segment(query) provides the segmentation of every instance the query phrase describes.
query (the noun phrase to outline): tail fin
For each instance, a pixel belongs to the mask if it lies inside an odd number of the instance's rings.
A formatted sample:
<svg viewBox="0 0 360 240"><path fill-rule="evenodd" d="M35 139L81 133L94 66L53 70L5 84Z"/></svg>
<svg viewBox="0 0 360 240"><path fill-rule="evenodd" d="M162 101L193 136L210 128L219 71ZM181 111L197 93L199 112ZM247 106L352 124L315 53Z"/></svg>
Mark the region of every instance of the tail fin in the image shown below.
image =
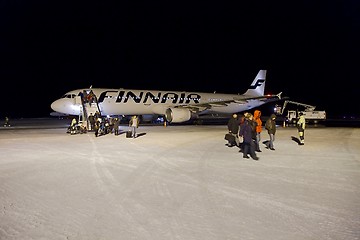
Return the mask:
<svg viewBox="0 0 360 240"><path fill-rule="evenodd" d="M252 83L249 88L244 94L244 95L251 96L262 96L264 95L266 76L266 70L260 70Z"/></svg>

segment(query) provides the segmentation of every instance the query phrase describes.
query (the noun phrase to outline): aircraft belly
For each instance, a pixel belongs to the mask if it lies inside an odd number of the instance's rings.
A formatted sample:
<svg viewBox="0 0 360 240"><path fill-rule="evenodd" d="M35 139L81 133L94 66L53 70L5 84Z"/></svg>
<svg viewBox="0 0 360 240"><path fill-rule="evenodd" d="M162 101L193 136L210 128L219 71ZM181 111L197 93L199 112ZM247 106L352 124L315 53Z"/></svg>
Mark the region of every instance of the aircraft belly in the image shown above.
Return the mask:
<svg viewBox="0 0 360 240"><path fill-rule="evenodd" d="M149 110L150 109L152 113L161 115L165 115L166 109L170 107L169 106L161 104L162 105L155 105L149 106Z"/></svg>
<svg viewBox="0 0 360 240"><path fill-rule="evenodd" d="M241 110L241 105L235 104L229 104L228 106L222 107L214 107L210 110L213 112L222 113L229 113L240 112Z"/></svg>
<svg viewBox="0 0 360 240"><path fill-rule="evenodd" d="M264 103L262 102L259 101L255 102L249 102L245 104L242 104L232 103L227 106L221 107L212 107L211 110L208 111L211 113L233 113L246 111L261 105Z"/></svg>

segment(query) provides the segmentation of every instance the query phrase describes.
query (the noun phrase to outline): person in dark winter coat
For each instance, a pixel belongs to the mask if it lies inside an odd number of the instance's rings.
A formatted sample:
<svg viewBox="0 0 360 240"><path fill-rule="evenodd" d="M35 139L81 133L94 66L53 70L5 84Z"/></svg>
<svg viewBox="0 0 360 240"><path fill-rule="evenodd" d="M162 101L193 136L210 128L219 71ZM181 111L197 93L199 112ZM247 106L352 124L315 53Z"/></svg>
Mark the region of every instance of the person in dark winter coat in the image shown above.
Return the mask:
<svg viewBox="0 0 360 240"><path fill-rule="evenodd" d="M88 119L90 123L90 130L94 131L95 129L95 121L96 123L95 117L91 112L90 115L88 118Z"/></svg>
<svg viewBox="0 0 360 240"><path fill-rule="evenodd" d="M114 133L115 135L119 135L119 131L120 119L117 117L115 117L113 123Z"/></svg>
<svg viewBox="0 0 360 240"><path fill-rule="evenodd" d="M275 119L276 121L276 116L275 114L271 114L271 115L267 120L265 126L265 128L268 132L270 140L268 141L266 141L266 148L268 149L275 150L274 147L275 136L276 130L276 124Z"/></svg>
<svg viewBox="0 0 360 240"><path fill-rule="evenodd" d="M244 122L240 125L240 130L239 135L243 137L243 144L242 142L243 148L242 150L243 154L243 158L249 158L247 154L250 154L251 158L255 160L256 160L260 159L256 156L255 149L255 142L254 138L255 134L255 129L253 125L252 114L248 113L246 113Z"/></svg>
<svg viewBox="0 0 360 240"><path fill-rule="evenodd" d="M99 132L101 123L101 118L97 118L97 120L96 120L94 128L95 132L95 136L98 137L99 136Z"/></svg>
<svg viewBox="0 0 360 240"><path fill-rule="evenodd" d="M234 113L230 119L229 120L227 125L229 133L235 137L235 142L229 142L228 145L230 147L237 145L238 146L240 145L239 138L239 134L238 136L239 130L239 120L237 114Z"/></svg>

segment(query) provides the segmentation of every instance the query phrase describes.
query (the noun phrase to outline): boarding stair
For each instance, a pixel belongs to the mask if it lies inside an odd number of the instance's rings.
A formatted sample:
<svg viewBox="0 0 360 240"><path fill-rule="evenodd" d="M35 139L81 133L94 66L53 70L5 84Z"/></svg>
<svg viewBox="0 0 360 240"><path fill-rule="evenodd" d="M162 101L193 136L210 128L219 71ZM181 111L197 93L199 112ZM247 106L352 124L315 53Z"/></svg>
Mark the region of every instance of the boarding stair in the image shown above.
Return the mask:
<svg viewBox="0 0 360 240"><path fill-rule="evenodd" d="M100 106L99 106L97 97L93 92L92 90L83 90L81 98L80 96L81 105L80 109L79 120L78 122L81 123L87 127L87 129L90 129L90 123L88 119L91 113L92 114L96 117L96 112L98 112L100 117L102 115L101 112Z"/></svg>

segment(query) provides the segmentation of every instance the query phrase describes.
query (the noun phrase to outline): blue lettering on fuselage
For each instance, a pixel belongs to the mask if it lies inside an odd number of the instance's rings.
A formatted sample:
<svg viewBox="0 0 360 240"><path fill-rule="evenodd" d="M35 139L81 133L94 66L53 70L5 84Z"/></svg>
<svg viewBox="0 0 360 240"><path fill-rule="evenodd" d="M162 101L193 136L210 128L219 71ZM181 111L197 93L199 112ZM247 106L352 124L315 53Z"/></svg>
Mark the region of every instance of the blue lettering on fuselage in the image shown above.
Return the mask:
<svg viewBox="0 0 360 240"><path fill-rule="evenodd" d="M156 95L151 92L146 92L140 91L137 96L134 92L121 90L119 91L115 103L127 103L130 99L136 103L149 103L150 100L153 103L166 103L169 99L173 104L178 103L184 103L188 104L191 102L195 103L199 103L201 96L195 93L190 93L186 95L186 93L181 93L180 95L176 93L171 92L167 92L163 94L159 91ZM117 93L117 91L105 91L100 94L98 99L98 103L103 103L104 99L109 97L107 93Z"/></svg>
<svg viewBox="0 0 360 240"><path fill-rule="evenodd" d="M106 91L102 92L98 98L98 103L102 103L106 97L108 97L107 93L114 92L112 93L117 93L117 91Z"/></svg>

